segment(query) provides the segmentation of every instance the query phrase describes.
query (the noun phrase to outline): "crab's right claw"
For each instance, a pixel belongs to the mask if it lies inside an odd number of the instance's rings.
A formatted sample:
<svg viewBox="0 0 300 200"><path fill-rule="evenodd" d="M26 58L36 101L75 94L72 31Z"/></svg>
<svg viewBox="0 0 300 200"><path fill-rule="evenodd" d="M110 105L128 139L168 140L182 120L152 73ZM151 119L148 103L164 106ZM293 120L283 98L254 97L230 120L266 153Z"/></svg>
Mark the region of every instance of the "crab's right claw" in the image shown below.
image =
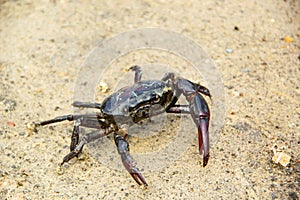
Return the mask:
<svg viewBox="0 0 300 200"><path fill-rule="evenodd" d="M114 134L114 138L117 148L122 160L122 162L127 171L131 174L132 178L140 185L144 185L146 188L148 185L138 168L137 168L134 160L132 156L130 155L129 150L129 145L127 141L121 136L117 134Z"/></svg>
<svg viewBox="0 0 300 200"><path fill-rule="evenodd" d="M203 149L203 166L204 168L207 164L209 159L209 134L208 130L209 126L210 113L209 108L206 101L205 100L200 94L195 94L191 100L190 103L190 111L193 119L198 129L198 133L199 151L201 155Z"/></svg>

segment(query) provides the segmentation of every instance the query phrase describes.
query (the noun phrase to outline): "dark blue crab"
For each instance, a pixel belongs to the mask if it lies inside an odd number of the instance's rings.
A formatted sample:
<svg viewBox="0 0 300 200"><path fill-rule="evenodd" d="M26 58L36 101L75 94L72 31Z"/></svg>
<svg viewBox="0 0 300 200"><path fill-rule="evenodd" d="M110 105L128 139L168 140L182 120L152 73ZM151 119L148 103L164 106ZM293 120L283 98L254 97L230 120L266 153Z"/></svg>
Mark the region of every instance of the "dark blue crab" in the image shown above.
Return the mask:
<svg viewBox="0 0 300 200"><path fill-rule="evenodd" d="M192 118L198 129L198 134L199 150L201 154L204 150L203 157L203 166L206 167L209 157L209 136L208 131L210 115L208 104L200 93L205 95L211 97L209 90L203 86L182 78L177 77L172 73L168 73L160 80L153 80L141 81L141 71L139 66L134 66L129 69L135 71L134 85L122 88L105 99L103 104L82 102L74 102L73 106L78 107L99 109L97 113L89 114L68 115L62 116L35 124L38 126L42 126L66 120L71 121L75 121L75 123L71 139L70 153L65 156L61 165L73 158L78 156L82 151L84 145L90 142L114 132L114 138L117 149L121 157L124 166L138 184L147 186L147 183L136 166L133 158L129 152L129 145L125 138L127 134L123 127L132 125L140 121L165 112L180 114L180 113L191 114ZM80 126L98 129L96 131L83 136L79 140ZM189 105L177 105L176 103L181 95L184 95Z"/></svg>

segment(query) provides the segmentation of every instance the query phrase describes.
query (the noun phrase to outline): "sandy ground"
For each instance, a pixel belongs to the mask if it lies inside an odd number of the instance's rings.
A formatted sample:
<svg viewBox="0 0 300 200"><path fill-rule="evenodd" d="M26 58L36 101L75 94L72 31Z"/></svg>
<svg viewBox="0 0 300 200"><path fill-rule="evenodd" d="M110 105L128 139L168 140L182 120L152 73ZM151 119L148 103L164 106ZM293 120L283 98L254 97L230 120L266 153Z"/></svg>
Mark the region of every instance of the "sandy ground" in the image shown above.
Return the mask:
<svg viewBox="0 0 300 200"><path fill-rule="evenodd" d="M277 1L188 1L184 3L177 1L148 1L109 3L102 1L46 1L2 1L0 3L0 139L0 199L196 199L300 199L300 192L300 66L299 54L300 42L300 2L295 0ZM125 170L115 170L97 159L92 146L87 146L79 160L75 159L65 166L62 172L57 169L62 159L68 152L72 123L67 122L39 129L37 133L30 133L26 128L25 123L48 119L73 112L71 105L74 95L74 89L81 64L92 49L105 39L126 31L145 27L156 27L171 30L193 39L211 56L222 76L226 99L224 103L226 110L225 123L217 142L211 147L211 157L207 167L201 167L201 158L197 152L197 143L196 139L183 155L163 169L142 173L150 185L147 190L138 187ZM290 163L285 167L272 161L273 153L270 148L275 145L291 157ZM150 142L135 141L131 143L131 151L148 151ZM144 57L140 54L123 62L123 69ZM123 70L116 67L114 73L121 74ZM161 55L157 54L151 58L158 61ZM119 159L119 155L113 154L115 160ZM100 94L99 101L104 97ZM177 65L183 64L178 60Z"/></svg>

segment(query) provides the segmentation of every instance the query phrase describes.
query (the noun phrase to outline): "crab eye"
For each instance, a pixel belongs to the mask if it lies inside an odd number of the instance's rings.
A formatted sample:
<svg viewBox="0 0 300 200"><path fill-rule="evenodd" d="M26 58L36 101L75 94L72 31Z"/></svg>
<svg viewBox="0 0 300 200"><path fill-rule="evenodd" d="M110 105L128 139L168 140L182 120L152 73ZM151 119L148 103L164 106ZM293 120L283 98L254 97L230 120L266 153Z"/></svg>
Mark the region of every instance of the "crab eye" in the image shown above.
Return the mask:
<svg viewBox="0 0 300 200"><path fill-rule="evenodd" d="M160 97L157 95L155 95L153 101L154 103L158 103L160 101Z"/></svg>

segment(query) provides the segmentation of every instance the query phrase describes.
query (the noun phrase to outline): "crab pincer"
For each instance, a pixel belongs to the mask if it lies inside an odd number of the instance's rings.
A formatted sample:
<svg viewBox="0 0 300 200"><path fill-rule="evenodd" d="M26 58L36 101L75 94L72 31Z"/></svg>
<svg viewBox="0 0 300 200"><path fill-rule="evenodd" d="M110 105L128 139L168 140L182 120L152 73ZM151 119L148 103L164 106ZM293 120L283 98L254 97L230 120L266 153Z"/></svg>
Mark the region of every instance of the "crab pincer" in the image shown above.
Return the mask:
<svg viewBox="0 0 300 200"><path fill-rule="evenodd" d="M114 138L117 148L119 154L120 154L122 162L127 171L131 174L132 178L140 185L144 185L146 188L148 185L138 168L137 169L136 164L132 156L130 155L129 150L129 145L127 141L121 136L115 133L114 134Z"/></svg>
<svg viewBox="0 0 300 200"><path fill-rule="evenodd" d="M183 78L175 78L174 74L170 73L166 77L171 81L174 88L178 97L181 95L185 96L186 99L189 104L188 106L180 105L175 105L176 101L172 103L168 111L168 112L181 113L189 113L197 127L198 131L198 135L199 151L201 155L203 151L203 168L207 165L209 158L209 134L208 127L209 129L210 112L209 107L207 103L202 94L211 98L210 91L205 87L199 84L195 83Z"/></svg>
<svg viewBox="0 0 300 200"><path fill-rule="evenodd" d="M209 131L208 133L210 115L209 108L206 102L202 96L197 93L195 94L194 94L192 99L190 99L190 110L192 118L198 129L198 137L199 151L201 155L203 150L203 166L204 168L207 164L209 159Z"/></svg>

